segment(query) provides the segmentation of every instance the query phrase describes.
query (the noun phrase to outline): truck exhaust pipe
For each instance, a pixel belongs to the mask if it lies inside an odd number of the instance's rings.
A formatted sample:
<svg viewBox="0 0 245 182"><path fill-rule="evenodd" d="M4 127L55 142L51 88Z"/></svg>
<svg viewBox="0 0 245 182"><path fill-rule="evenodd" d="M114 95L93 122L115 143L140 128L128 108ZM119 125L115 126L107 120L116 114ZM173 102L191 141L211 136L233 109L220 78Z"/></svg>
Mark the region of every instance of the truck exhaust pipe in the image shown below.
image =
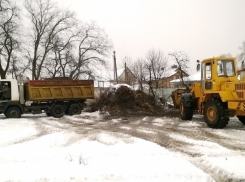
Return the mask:
<svg viewBox="0 0 245 182"><path fill-rule="evenodd" d="M19 85L20 101L20 104L25 104L24 95L24 85L22 84Z"/></svg>

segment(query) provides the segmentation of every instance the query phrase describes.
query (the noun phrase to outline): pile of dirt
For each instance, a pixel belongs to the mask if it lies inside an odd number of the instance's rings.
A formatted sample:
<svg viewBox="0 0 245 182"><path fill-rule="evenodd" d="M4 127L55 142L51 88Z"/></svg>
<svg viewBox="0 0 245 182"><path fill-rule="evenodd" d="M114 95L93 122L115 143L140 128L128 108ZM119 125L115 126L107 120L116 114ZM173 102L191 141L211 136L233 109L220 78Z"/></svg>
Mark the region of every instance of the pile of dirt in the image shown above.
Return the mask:
<svg viewBox="0 0 245 182"><path fill-rule="evenodd" d="M148 95L142 91L138 90L136 91L130 88L129 86L125 85L122 85L118 86L112 87L105 91L103 94L96 103L96 107L101 111L103 112L107 112L112 116L140 116L145 115L149 116L158 115L163 115L164 112L162 104L156 101L152 96Z"/></svg>

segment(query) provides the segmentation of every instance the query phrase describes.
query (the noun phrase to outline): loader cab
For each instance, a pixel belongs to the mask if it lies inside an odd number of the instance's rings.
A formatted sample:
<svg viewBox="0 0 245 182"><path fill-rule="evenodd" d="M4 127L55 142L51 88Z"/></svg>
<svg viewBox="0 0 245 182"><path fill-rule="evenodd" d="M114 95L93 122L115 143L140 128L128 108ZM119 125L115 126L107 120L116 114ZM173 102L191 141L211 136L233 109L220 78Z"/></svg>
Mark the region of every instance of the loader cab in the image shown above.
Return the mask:
<svg viewBox="0 0 245 182"><path fill-rule="evenodd" d="M221 85L227 82L233 82L237 81L237 77L235 65L235 58L213 58L204 60L203 61L201 65L201 82L202 90L209 91L221 91Z"/></svg>

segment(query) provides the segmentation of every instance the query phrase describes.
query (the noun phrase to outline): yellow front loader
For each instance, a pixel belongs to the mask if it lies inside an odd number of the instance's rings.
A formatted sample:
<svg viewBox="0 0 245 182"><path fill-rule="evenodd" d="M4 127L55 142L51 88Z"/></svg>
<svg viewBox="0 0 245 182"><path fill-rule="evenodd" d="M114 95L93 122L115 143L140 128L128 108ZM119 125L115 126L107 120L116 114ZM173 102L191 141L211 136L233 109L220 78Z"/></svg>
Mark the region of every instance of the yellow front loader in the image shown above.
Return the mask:
<svg viewBox="0 0 245 182"><path fill-rule="evenodd" d="M204 119L208 126L212 128L224 128L228 123L230 116L237 116L240 121L245 125L245 77L243 72L241 72L239 81L236 68L236 62L235 58L223 58L217 57L203 60L201 64L201 81L194 83L193 87L191 90L183 92L178 100L174 100L179 106L181 120L191 120L193 115L193 111L196 110L200 113L204 115ZM178 94L174 92L172 98Z"/></svg>

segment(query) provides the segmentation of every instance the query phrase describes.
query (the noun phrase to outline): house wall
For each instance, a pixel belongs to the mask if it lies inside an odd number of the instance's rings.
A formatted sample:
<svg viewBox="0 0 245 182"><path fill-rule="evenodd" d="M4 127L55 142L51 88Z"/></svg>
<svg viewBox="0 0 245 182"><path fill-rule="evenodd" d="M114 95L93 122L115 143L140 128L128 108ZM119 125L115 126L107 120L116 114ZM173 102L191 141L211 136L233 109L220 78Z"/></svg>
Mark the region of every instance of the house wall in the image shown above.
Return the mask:
<svg viewBox="0 0 245 182"><path fill-rule="evenodd" d="M118 77L118 81L119 85L120 83L124 83L130 85L134 85L136 83L136 79L137 80L135 75L127 68L125 72L125 69L122 74Z"/></svg>
<svg viewBox="0 0 245 182"><path fill-rule="evenodd" d="M178 72L176 72L176 73L168 77L164 78L163 77L160 81L159 79L159 83L160 87L169 88L173 87L170 83L170 81L177 79L180 79L181 77L180 73ZM183 77L189 76L187 74L183 73Z"/></svg>

